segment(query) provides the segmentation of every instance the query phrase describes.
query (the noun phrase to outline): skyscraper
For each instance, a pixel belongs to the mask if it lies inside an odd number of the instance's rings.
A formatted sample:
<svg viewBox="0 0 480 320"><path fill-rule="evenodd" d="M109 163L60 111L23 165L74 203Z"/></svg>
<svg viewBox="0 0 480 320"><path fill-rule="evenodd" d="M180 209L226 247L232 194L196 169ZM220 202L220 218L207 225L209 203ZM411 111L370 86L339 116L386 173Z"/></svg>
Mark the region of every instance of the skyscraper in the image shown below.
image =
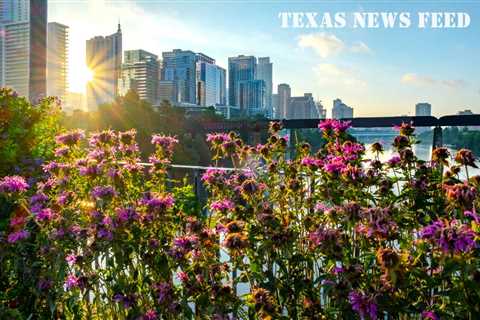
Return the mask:
<svg viewBox="0 0 480 320"><path fill-rule="evenodd" d="M129 50L124 52L124 62L122 66L121 76L119 80L119 95L123 96L130 90L136 91L140 98L149 102L153 105L158 102L158 77L159 73L158 56L155 55L144 50Z"/></svg>
<svg viewBox="0 0 480 320"><path fill-rule="evenodd" d="M264 81L265 85L265 106L268 116L271 117L273 116L272 93L272 88L273 84L272 81L273 65L270 61L270 57L259 57L257 67L256 79Z"/></svg>
<svg viewBox="0 0 480 320"><path fill-rule="evenodd" d="M33 102L46 95L46 70L47 16L47 0L1 0L0 5L0 71L1 85L10 87L17 91L19 95L27 97Z"/></svg>
<svg viewBox="0 0 480 320"><path fill-rule="evenodd" d="M94 110L101 104L112 102L118 95L118 81L121 72L122 54L122 34L120 25L119 23L117 32L109 36L98 36L86 41L86 61L87 67L93 72L93 80L88 83L87 88L87 105L90 110Z"/></svg>
<svg viewBox="0 0 480 320"><path fill-rule="evenodd" d="M205 107L210 106L225 105L225 94L226 88L225 69L215 64L215 60L198 52L197 57L197 104Z"/></svg>
<svg viewBox="0 0 480 320"><path fill-rule="evenodd" d="M315 119L319 118L319 115L316 104L311 93L305 93L304 96L296 97L291 97L289 101L287 115L287 119Z"/></svg>
<svg viewBox="0 0 480 320"><path fill-rule="evenodd" d="M333 102L332 114L332 118L336 119L340 119L353 118L353 108L350 107L343 103L341 99L335 99Z"/></svg>
<svg viewBox="0 0 480 320"><path fill-rule="evenodd" d="M429 103L417 103L415 107L415 116L431 116L431 104Z"/></svg>
<svg viewBox="0 0 480 320"><path fill-rule="evenodd" d="M55 22L48 23L47 38L47 96L55 96L61 99L62 102L66 103L66 95L68 87L67 83L68 67L68 26L63 25Z"/></svg>
<svg viewBox="0 0 480 320"><path fill-rule="evenodd" d="M174 89L174 98L172 103L188 104L197 105L196 85L197 87L196 78L196 72L197 54L189 50L185 51L179 49L175 49L170 52L163 52L162 55L163 59L161 76L160 91L169 91L161 88L164 83L170 89L173 83Z"/></svg>
<svg viewBox="0 0 480 320"><path fill-rule="evenodd" d="M243 113L245 113L250 116L262 114L263 115L265 111L263 106L265 101L265 85L263 80L250 80L246 81L239 81L238 90L238 105Z"/></svg>
<svg viewBox="0 0 480 320"><path fill-rule="evenodd" d="M250 115L262 113L263 115L265 112L265 81L257 79L256 74L257 67L256 58L253 56L247 56L242 55L235 57L230 57L229 60L228 70L229 76L229 105L239 107L242 113Z"/></svg>
<svg viewBox="0 0 480 320"><path fill-rule="evenodd" d="M287 112L289 103L291 96L291 89L289 85L287 84L279 84L277 89L278 99L278 106L277 117L275 118L282 119L287 119Z"/></svg>

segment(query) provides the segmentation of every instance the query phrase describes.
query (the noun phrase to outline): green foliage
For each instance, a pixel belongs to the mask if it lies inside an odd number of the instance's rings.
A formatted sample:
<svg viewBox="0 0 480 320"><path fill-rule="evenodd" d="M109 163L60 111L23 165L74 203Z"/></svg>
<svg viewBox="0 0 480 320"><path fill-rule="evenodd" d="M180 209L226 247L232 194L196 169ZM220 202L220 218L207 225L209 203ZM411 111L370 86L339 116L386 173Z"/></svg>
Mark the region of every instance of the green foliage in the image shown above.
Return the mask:
<svg viewBox="0 0 480 320"><path fill-rule="evenodd" d="M457 127L448 127L443 130L443 144L451 146L455 149L465 148L469 149L478 156L480 155L480 130L472 130L467 127L464 127L461 129ZM427 131L419 135L419 139L422 141L432 141L432 131Z"/></svg>
<svg viewBox="0 0 480 320"><path fill-rule="evenodd" d="M205 143L199 122L207 120L219 119L212 109L208 109L201 113L199 117L188 118L184 108L174 107L167 101L163 101L156 111L147 101L142 101L134 91L129 91L124 97L120 97L113 103L100 106L96 112L88 112L76 111L70 116L66 116L63 121L66 127L71 129L80 128L90 132L108 129L122 131L136 129L142 158L145 160L153 151L150 141L152 135L158 133L175 136L181 141L176 148L173 160L175 164L183 164L200 165L208 163L210 155L208 147Z"/></svg>
<svg viewBox="0 0 480 320"><path fill-rule="evenodd" d="M16 96L18 95L10 89L2 88L0 94L0 177L15 172L20 172L31 171L38 167L32 166L33 163L51 159L53 155L53 147L55 143L54 137L61 129L59 122L60 111L59 106L54 98L48 98L41 101L36 105L30 104L25 98Z"/></svg>

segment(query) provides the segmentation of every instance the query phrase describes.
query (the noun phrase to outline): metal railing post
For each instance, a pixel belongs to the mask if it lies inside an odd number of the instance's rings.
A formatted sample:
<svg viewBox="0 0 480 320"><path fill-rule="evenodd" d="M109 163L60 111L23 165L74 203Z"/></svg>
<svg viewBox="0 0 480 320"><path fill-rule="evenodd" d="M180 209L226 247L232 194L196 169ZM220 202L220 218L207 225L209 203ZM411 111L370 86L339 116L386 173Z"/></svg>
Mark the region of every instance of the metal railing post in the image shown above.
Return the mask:
<svg viewBox="0 0 480 320"><path fill-rule="evenodd" d="M433 137L432 146L432 150L439 147L443 146L443 134L442 127L440 126L436 126L433 130Z"/></svg>

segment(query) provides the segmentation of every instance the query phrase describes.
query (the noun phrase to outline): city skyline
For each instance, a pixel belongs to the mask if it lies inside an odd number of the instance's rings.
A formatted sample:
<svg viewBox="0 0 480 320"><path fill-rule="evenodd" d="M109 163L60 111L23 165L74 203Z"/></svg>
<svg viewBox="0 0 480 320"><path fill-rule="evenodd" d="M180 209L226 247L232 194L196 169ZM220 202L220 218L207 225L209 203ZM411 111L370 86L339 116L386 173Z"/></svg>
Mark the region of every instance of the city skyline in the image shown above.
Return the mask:
<svg viewBox="0 0 480 320"><path fill-rule="evenodd" d="M475 56L480 55L479 42L475 41L480 5L473 3L456 4L448 3L410 3L405 5L400 3L343 2L339 4L330 2L300 3L291 4L285 3L275 4L263 2L254 2L247 6L237 3L230 4L225 8L223 16L211 19L220 3L192 3L187 6L166 1L138 2L81 1L67 4L61 1L51 1L49 7L49 20L69 24L71 32L71 60L76 61L85 51L80 49L84 40L99 34L108 34L114 24L120 19L124 33L124 50L143 49L159 55L163 52L178 48L207 54L217 60L218 65L226 69L228 57L240 55L269 56L274 63L273 89L280 83L289 83L292 87L292 96L301 96L306 92L311 92L316 100L321 100L328 105L338 97L355 106L355 115L360 116L414 114L414 105L422 100L432 103L432 114L437 115L450 114L451 110L470 109L479 113L480 83ZM336 11L381 10L387 7L389 11L402 9L436 11L468 11L472 19L470 27L464 30L351 30L310 30L281 29L277 14L282 11ZM79 86L75 71L71 69L70 86L72 91L78 91ZM142 19L142 24L133 23Z"/></svg>

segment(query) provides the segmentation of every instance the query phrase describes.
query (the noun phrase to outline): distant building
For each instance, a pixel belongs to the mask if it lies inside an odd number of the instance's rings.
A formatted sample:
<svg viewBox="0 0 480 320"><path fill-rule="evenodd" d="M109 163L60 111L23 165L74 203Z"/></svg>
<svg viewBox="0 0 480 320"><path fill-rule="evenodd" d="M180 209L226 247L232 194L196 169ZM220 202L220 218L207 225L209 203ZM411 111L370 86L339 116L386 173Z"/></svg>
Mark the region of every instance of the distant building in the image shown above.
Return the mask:
<svg viewBox="0 0 480 320"><path fill-rule="evenodd" d="M464 109L466 110L459 111L458 110L457 115L474 115L474 113L469 109Z"/></svg>
<svg viewBox="0 0 480 320"><path fill-rule="evenodd" d="M257 66L256 71L256 80L263 80L265 84L265 107L267 115L270 119L273 115L272 94L273 81L272 83L273 69L273 65L270 61L270 57L259 57Z"/></svg>
<svg viewBox="0 0 480 320"><path fill-rule="evenodd" d="M280 116L278 116L279 112L278 113L279 103L279 97L278 93L276 94L272 94L272 116L275 120L276 119Z"/></svg>
<svg viewBox="0 0 480 320"><path fill-rule="evenodd" d="M353 118L353 108L348 106L339 99L335 99L333 102L332 114L332 118L335 119L344 119Z"/></svg>
<svg viewBox="0 0 480 320"><path fill-rule="evenodd" d="M242 55L235 57L230 57L228 60L229 105L239 107L241 112L248 115L259 114L265 114L265 81L257 79L256 74L257 67L256 58L253 56L247 56Z"/></svg>
<svg viewBox="0 0 480 320"><path fill-rule="evenodd" d="M64 106L66 106L67 100L66 102L68 86L67 80L68 74L68 26L63 25L55 22L48 23L47 42L47 95L58 97L62 101Z"/></svg>
<svg viewBox="0 0 480 320"><path fill-rule="evenodd" d="M199 53L197 55L196 79L197 83L197 104L204 107L222 105L226 105L226 70L215 64L215 60L203 54Z"/></svg>
<svg viewBox="0 0 480 320"><path fill-rule="evenodd" d="M238 85L238 106L243 114L244 113L250 116L257 115L264 115L265 111L263 107L265 99L265 85L263 80L250 80L246 81L240 81Z"/></svg>
<svg viewBox="0 0 480 320"><path fill-rule="evenodd" d="M169 101L173 104L186 104L197 105L197 100L196 89L197 85L196 80L196 72L197 54L189 50L185 51L179 49L175 49L170 52L162 52L162 63L161 80L173 82L174 95L172 100ZM172 84L163 82L159 86L167 85L167 88L170 89ZM160 91L165 91L165 89L161 87Z"/></svg>
<svg viewBox="0 0 480 320"><path fill-rule="evenodd" d="M277 118L280 119L287 119L287 112L289 103L291 96L291 89L289 85L287 84L279 84L277 89L278 95L278 103Z"/></svg>
<svg viewBox="0 0 480 320"><path fill-rule="evenodd" d="M322 101L317 101L316 104L317 109L318 113L318 118L321 119L326 119L326 114L327 112L325 108L321 102Z"/></svg>
<svg viewBox="0 0 480 320"><path fill-rule="evenodd" d="M316 104L311 93L305 93L304 96L298 97L291 97L289 101L287 112L287 119L317 119L319 116Z"/></svg>
<svg viewBox="0 0 480 320"><path fill-rule="evenodd" d="M175 81L171 80L161 80L159 81L158 94L158 105L160 105L163 101L167 101L171 103L172 104L174 104L176 99L176 88Z"/></svg>
<svg viewBox="0 0 480 320"><path fill-rule="evenodd" d="M431 104L429 103L417 103L415 107L415 116L431 116Z"/></svg>
<svg viewBox="0 0 480 320"><path fill-rule="evenodd" d="M148 52L144 50L129 50L124 52L124 62L122 65L121 76L119 80L119 95L123 96L130 90L136 91L140 99L147 101L153 105L158 102L158 78L159 72L158 57L154 54Z"/></svg>
<svg viewBox="0 0 480 320"><path fill-rule="evenodd" d="M118 95L118 79L120 79L122 59L122 35L120 23L116 33L106 37L98 36L86 41L86 59L87 67L93 72L93 79L87 85L87 103L89 110L95 110L99 105L112 102Z"/></svg>
<svg viewBox="0 0 480 320"><path fill-rule="evenodd" d="M20 96L26 97L33 102L46 95L46 65L47 27L47 0L1 0L0 5L0 54L0 82L1 86L9 87L16 91Z"/></svg>

